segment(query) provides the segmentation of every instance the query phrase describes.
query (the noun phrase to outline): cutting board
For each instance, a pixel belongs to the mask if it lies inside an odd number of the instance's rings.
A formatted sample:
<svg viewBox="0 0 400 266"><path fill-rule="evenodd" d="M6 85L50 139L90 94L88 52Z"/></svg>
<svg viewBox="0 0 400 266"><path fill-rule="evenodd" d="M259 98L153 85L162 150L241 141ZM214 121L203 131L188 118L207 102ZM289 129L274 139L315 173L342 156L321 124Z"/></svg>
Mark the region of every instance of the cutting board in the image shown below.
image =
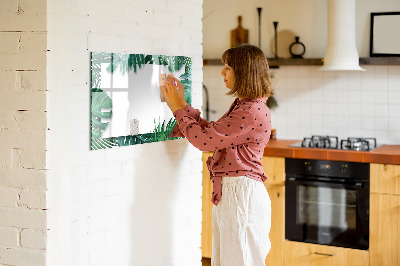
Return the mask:
<svg viewBox="0 0 400 266"><path fill-rule="evenodd" d="M249 31L243 28L241 24L242 18L241 16L238 16L238 27L235 29L231 31L231 48L235 47L239 44L249 43L248 42Z"/></svg>

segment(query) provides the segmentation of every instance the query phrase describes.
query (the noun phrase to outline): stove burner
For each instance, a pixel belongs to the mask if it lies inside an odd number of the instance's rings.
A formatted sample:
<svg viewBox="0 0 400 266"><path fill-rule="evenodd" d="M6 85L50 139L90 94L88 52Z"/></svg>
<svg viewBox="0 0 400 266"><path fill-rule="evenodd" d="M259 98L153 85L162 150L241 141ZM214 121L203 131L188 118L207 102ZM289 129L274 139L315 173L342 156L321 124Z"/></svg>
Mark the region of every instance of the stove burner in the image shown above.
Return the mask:
<svg viewBox="0 0 400 266"><path fill-rule="evenodd" d="M340 147L339 144L338 137L334 136L322 136L314 135L310 138L304 138L302 142L296 143L289 146L295 147L314 148L337 149L347 150L362 151L370 151L378 147L376 140L376 138L368 138L354 137L350 137L346 139L342 139L340 142Z"/></svg>
<svg viewBox="0 0 400 266"><path fill-rule="evenodd" d="M341 140L341 149L348 150L364 151L368 151L372 149L375 149L377 146L376 138L347 138L349 139L345 139Z"/></svg>
<svg viewBox="0 0 400 266"><path fill-rule="evenodd" d="M316 148L325 148L338 149L338 137L334 136L320 136L314 135L310 138L304 138L302 142L301 147Z"/></svg>

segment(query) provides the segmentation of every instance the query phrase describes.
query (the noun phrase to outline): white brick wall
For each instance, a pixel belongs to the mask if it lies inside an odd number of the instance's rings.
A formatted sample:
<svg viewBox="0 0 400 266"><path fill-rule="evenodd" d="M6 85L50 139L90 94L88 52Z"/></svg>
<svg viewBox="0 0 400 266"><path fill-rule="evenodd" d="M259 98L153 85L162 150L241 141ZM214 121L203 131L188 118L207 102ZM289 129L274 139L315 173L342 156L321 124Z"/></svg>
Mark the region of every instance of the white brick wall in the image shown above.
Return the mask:
<svg viewBox="0 0 400 266"><path fill-rule="evenodd" d="M46 44L47 40L46 27L46 1L17 1L5 0L0 3L0 116L0 265L45 265L45 249L47 217L46 206L46 132L47 128L46 115Z"/></svg>
<svg viewBox="0 0 400 266"><path fill-rule="evenodd" d="M199 265L201 257L200 247L201 197L201 153L193 148L184 140L157 143L93 152L89 151L89 51L144 53L193 56L193 106L201 107L202 59L202 0L114 1L24 1L4 0L0 5L0 104L0 265Z"/></svg>
<svg viewBox="0 0 400 266"><path fill-rule="evenodd" d="M60 266L81 265L201 265L201 184L202 176L201 153L189 145L185 139L95 151L89 151L90 126L89 93L90 68L89 51L178 55L192 56L193 60L193 106L201 107L202 59L202 24L202 0L161 0L151 1L129 0L71 0L65 1L55 0L48 3L48 66L47 70L48 104L47 164L48 172L48 217L47 264Z"/></svg>

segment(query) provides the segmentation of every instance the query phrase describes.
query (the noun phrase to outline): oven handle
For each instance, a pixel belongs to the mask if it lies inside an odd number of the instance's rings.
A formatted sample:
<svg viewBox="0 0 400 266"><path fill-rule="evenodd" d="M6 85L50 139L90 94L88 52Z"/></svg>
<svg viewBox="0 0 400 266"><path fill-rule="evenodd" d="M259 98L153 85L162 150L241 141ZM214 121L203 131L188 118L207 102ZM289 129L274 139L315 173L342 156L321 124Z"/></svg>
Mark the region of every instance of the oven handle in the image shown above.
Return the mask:
<svg viewBox="0 0 400 266"><path fill-rule="evenodd" d="M363 183L361 182L352 183L342 182L323 181L319 180L314 181L304 180L303 178L289 177L288 176L287 181L288 181L300 183L306 185L314 185L323 184L327 185L331 184L335 185L339 185L347 187L356 189L360 189L363 187Z"/></svg>

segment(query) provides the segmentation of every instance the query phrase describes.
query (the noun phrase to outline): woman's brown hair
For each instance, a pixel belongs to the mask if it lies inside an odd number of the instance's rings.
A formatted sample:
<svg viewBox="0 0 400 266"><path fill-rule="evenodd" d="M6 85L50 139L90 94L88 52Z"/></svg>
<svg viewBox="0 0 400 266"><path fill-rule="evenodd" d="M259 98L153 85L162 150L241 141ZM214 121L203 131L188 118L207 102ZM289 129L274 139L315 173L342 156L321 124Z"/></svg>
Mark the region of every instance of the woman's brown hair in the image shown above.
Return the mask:
<svg viewBox="0 0 400 266"><path fill-rule="evenodd" d="M235 83L234 88L229 91L226 95L233 95L240 98L250 98L252 99L262 97L268 97L273 95L269 70L268 62L262 50L255 46L251 45L240 45L240 46L226 50L222 56L222 62L233 69L235 77Z"/></svg>

